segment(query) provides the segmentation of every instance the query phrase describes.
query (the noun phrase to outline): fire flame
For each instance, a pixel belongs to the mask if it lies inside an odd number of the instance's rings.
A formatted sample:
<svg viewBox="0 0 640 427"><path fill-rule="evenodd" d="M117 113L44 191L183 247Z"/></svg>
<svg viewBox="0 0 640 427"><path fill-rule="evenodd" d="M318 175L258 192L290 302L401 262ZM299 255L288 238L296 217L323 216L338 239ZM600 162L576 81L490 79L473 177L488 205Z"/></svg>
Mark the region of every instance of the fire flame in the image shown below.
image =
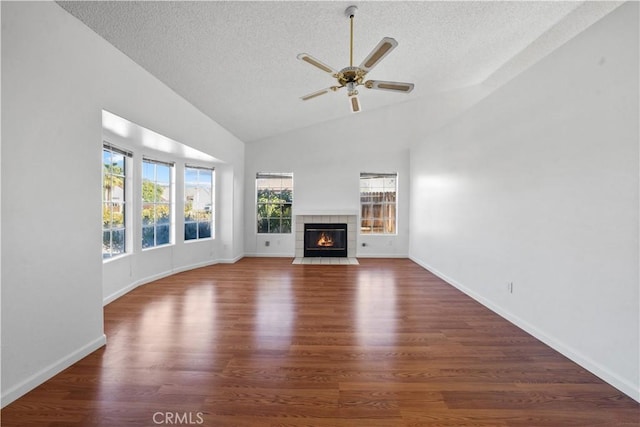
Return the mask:
<svg viewBox="0 0 640 427"><path fill-rule="evenodd" d="M324 232L322 232L317 242L317 246L326 247L330 247L334 245L334 242L332 237Z"/></svg>

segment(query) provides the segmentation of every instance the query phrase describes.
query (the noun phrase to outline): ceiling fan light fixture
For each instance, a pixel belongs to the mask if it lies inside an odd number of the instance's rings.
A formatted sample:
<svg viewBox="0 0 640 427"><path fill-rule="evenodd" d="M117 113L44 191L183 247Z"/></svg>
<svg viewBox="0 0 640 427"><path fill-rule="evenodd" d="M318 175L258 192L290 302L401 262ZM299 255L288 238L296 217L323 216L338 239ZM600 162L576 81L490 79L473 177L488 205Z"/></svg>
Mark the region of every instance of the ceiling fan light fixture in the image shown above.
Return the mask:
<svg viewBox="0 0 640 427"><path fill-rule="evenodd" d="M348 96L350 96L357 95L358 93L357 88L356 90L357 84L356 82L348 82L347 85Z"/></svg>
<svg viewBox="0 0 640 427"><path fill-rule="evenodd" d="M349 102L350 108L352 113L357 113L361 111L359 100L357 96L357 92L356 90L356 94L350 95L349 98Z"/></svg>

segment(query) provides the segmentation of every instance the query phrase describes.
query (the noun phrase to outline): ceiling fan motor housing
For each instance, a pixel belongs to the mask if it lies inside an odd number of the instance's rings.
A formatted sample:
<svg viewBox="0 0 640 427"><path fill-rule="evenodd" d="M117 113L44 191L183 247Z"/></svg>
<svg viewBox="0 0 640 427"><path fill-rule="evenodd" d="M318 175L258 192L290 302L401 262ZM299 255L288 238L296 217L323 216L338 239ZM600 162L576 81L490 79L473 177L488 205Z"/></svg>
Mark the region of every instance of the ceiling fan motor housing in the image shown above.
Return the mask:
<svg viewBox="0 0 640 427"><path fill-rule="evenodd" d="M345 86L349 83L356 83L357 85L361 85L367 72L358 67L350 66L352 67L346 67L339 71L336 77L341 86Z"/></svg>

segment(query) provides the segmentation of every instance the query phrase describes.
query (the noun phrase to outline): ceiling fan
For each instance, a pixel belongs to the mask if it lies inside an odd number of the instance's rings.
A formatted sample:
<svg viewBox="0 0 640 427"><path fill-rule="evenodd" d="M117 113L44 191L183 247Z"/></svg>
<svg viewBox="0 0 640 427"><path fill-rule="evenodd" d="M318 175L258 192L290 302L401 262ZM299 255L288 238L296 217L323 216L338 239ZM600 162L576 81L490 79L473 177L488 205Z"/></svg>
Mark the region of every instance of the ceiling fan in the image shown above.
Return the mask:
<svg viewBox="0 0 640 427"><path fill-rule="evenodd" d="M310 64L329 74L336 79L338 84L303 96L301 99L305 101L332 91L334 92L346 86L351 111L355 113L361 111L357 87L362 86L369 89L374 89L408 93L413 90L415 84L402 82L371 80L364 81L365 76L385 57L399 44L395 39L388 37L384 37L366 58L362 62L358 67L353 66L353 26L354 18L357 6L350 6L345 10L345 14L350 20L350 65L338 71L308 54L304 53L299 54L297 58Z"/></svg>

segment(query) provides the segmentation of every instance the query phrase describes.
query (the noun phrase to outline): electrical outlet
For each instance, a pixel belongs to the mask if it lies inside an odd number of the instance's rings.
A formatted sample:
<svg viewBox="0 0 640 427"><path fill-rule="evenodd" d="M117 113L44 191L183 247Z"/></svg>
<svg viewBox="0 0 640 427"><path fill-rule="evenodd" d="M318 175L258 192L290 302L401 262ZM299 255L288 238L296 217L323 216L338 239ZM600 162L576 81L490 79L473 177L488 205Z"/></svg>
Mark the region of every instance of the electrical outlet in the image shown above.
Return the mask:
<svg viewBox="0 0 640 427"><path fill-rule="evenodd" d="M509 282L507 286L508 291L511 295L513 292L513 282Z"/></svg>

